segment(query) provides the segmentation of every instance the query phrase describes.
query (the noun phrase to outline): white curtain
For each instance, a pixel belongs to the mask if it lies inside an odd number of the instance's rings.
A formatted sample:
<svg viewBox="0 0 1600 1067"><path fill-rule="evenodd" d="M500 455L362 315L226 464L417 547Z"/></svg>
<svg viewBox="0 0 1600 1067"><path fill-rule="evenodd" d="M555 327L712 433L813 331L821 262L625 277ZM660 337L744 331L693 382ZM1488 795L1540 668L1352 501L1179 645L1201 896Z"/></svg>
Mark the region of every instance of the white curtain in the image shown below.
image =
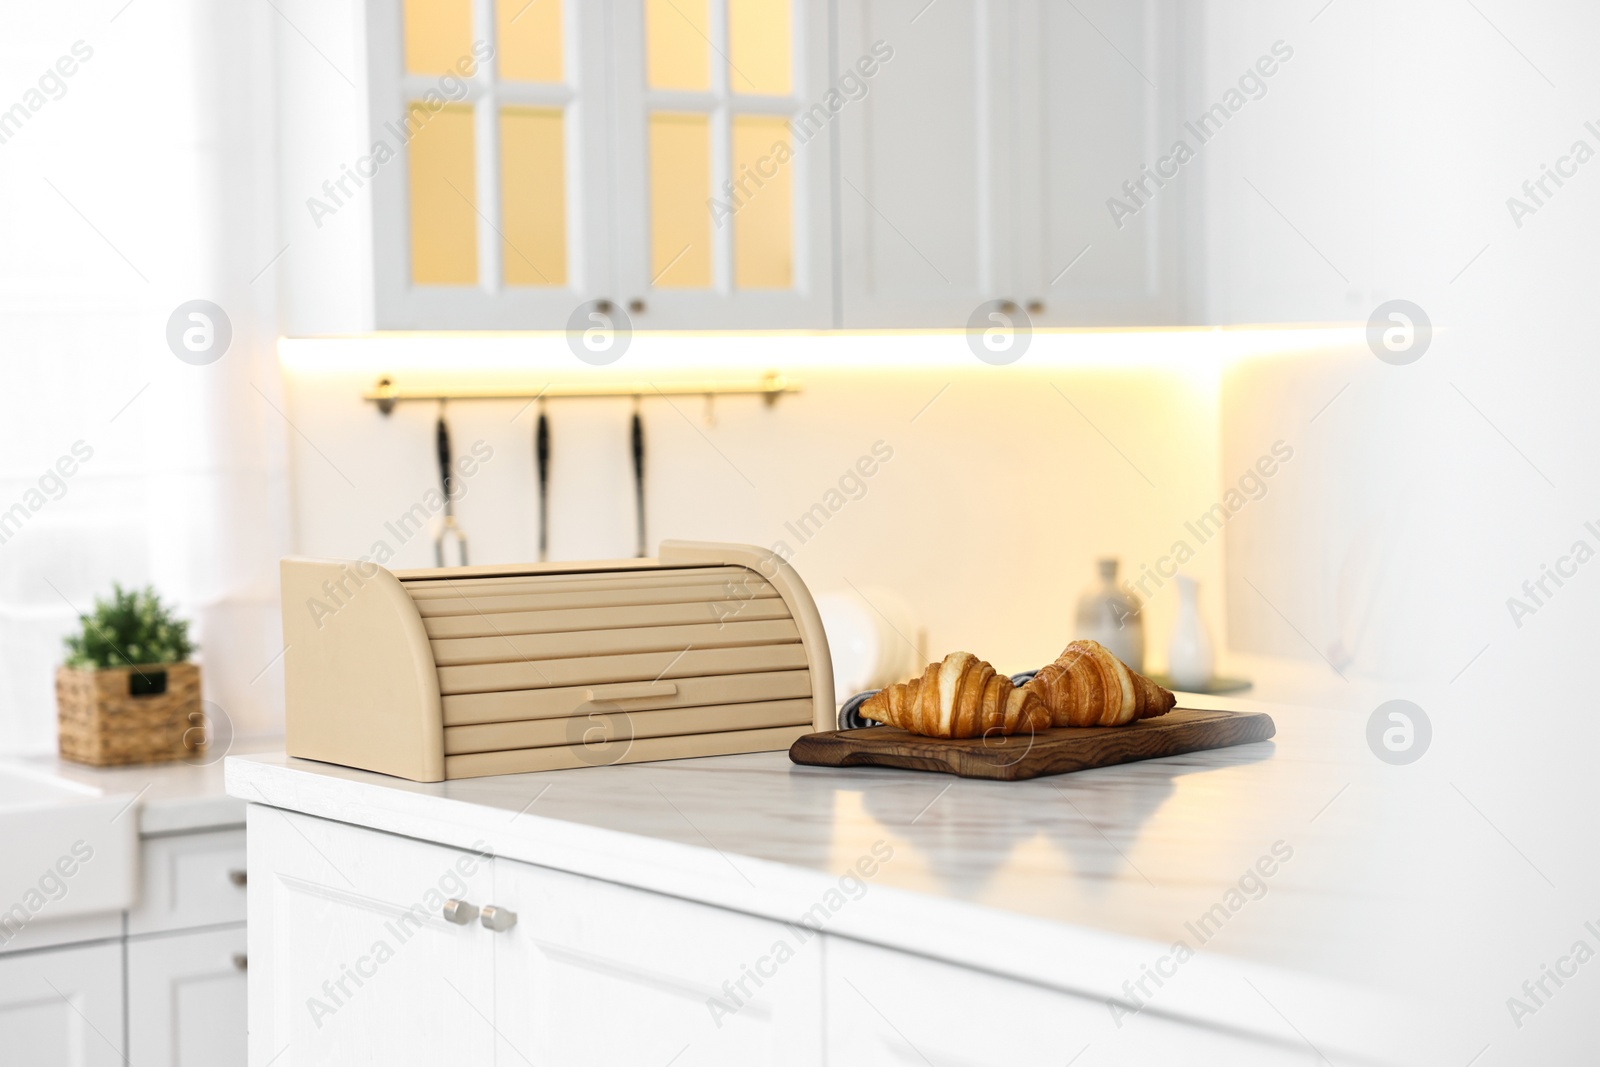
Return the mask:
<svg viewBox="0 0 1600 1067"><path fill-rule="evenodd" d="M276 732L282 723L275 562L289 544L284 435L275 351L275 221L273 193L272 8L266 5L212 5L189 0L26 6L10 13L0 48L0 67L32 77L43 101L0 146L0 333L6 416L0 422L0 513L13 508L0 548L0 752L49 751L55 744L53 677L63 635L111 584L152 585L192 620L201 649L206 694L241 736ZM233 338L224 356L205 366L183 362L168 348L167 321L176 307L193 299L211 300L227 314ZM88 459L57 468L76 448Z"/></svg>

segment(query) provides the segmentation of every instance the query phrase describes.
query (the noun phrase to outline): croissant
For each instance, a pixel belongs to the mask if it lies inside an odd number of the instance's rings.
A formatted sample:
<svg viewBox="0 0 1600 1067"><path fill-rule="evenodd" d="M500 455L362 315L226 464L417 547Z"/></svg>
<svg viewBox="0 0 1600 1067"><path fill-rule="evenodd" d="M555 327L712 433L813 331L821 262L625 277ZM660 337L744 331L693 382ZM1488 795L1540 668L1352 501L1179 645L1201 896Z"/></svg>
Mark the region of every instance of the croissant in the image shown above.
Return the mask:
<svg viewBox="0 0 1600 1067"><path fill-rule="evenodd" d="M1056 660L1043 668L1023 687L1038 696L1048 711L1053 727L1119 726L1138 719L1160 716L1172 709L1176 702L1174 694L1127 667L1101 644L1090 639L1071 642Z"/></svg>
<svg viewBox="0 0 1600 1067"><path fill-rule="evenodd" d="M992 666L969 653L955 652L928 666L922 676L888 686L864 702L859 711L865 717L921 735L942 738L966 738L1046 729L1050 724L1049 712L1034 694L1013 686L1008 677L997 673Z"/></svg>

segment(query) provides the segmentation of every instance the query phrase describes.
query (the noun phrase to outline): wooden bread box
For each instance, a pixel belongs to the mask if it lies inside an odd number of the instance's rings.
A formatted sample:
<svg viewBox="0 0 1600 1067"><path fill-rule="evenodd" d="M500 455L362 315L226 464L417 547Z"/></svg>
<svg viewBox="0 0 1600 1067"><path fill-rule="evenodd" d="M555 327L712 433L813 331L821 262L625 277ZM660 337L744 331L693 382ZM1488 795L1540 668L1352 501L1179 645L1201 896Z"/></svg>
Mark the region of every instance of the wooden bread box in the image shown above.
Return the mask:
<svg viewBox="0 0 1600 1067"><path fill-rule="evenodd" d="M746 545L664 540L657 558L583 563L495 565L392 572L370 561L285 558L281 565L286 684L287 754L427 782L491 775L698 756L786 750L798 736L835 727L829 647L812 597L790 565L770 550Z"/></svg>

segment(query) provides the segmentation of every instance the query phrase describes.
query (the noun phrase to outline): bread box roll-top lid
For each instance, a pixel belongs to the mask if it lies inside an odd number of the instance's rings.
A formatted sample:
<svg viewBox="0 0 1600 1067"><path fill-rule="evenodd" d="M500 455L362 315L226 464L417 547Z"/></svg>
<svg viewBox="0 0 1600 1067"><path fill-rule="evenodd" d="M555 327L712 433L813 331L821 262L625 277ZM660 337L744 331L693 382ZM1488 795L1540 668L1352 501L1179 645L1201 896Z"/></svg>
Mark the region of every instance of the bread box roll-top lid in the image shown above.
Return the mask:
<svg viewBox="0 0 1600 1067"><path fill-rule="evenodd" d="M812 597L791 566L771 550L736 544L664 540L655 559L390 571L369 561L285 557L281 563L288 754L423 781L711 755L784 750L800 735L834 728L833 682L827 641Z"/></svg>

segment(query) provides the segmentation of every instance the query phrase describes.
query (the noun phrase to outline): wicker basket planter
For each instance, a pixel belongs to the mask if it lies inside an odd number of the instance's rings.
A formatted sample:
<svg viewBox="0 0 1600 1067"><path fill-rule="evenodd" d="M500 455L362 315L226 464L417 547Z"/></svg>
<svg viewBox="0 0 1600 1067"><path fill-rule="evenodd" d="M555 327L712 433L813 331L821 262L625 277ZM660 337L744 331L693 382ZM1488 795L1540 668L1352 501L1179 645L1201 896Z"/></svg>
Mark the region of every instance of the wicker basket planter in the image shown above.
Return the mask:
<svg viewBox="0 0 1600 1067"><path fill-rule="evenodd" d="M206 737L203 725L199 667L191 662L128 668L98 669L59 668L56 677L60 755L67 760L98 766L104 766L176 760L203 751Z"/></svg>

